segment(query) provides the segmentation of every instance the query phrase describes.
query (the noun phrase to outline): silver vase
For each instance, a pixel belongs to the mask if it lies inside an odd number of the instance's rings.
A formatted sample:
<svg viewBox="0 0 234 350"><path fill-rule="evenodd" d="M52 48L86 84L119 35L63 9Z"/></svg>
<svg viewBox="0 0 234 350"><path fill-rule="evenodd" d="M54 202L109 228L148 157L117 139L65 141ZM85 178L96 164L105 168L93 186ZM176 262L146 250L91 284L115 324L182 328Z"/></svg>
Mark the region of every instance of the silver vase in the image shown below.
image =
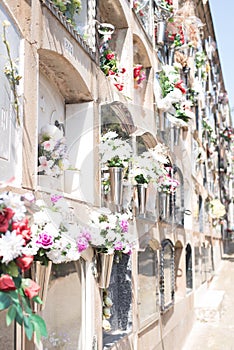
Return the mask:
<svg viewBox="0 0 234 350"><path fill-rule="evenodd" d="M112 269L113 264L114 254L100 253L98 253L97 258L97 262L98 278L98 282L99 288L100 288L104 289L109 287L110 280Z"/></svg>
<svg viewBox="0 0 234 350"><path fill-rule="evenodd" d="M168 48L167 57L168 65L173 65L174 61L174 57L175 51L174 47L170 47Z"/></svg>
<svg viewBox="0 0 234 350"><path fill-rule="evenodd" d="M142 184L137 184L136 187L137 192L138 208L138 215L141 216L145 216L146 212L147 193L149 191L147 191L148 189L146 185Z"/></svg>
<svg viewBox="0 0 234 350"><path fill-rule="evenodd" d="M166 193L160 193L161 210L161 217L162 219L166 219L168 216L168 209L169 199L169 195Z"/></svg>
<svg viewBox="0 0 234 350"><path fill-rule="evenodd" d="M178 145L179 144L180 132L180 128L176 126L174 126L173 129L173 135L174 145Z"/></svg>
<svg viewBox="0 0 234 350"><path fill-rule="evenodd" d="M47 295L50 277L52 265L52 261L49 261L47 266L43 265L38 261L34 261L31 267L31 276L34 281L40 286L39 294L38 294L43 303L42 305L36 304L35 305L36 310L34 311L40 311L44 309L46 302Z"/></svg>
<svg viewBox="0 0 234 350"><path fill-rule="evenodd" d="M166 26L166 22L164 21L159 21L157 24L157 45L164 45L165 37Z"/></svg>
<svg viewBox="0 0 234 350"><path fill-rule="evenodd" d="M121 206L122 204L123 190L123 168L119 167L111 167L109 168L110 178L111 197L111 201L114 205L118 206Z"/></svg>

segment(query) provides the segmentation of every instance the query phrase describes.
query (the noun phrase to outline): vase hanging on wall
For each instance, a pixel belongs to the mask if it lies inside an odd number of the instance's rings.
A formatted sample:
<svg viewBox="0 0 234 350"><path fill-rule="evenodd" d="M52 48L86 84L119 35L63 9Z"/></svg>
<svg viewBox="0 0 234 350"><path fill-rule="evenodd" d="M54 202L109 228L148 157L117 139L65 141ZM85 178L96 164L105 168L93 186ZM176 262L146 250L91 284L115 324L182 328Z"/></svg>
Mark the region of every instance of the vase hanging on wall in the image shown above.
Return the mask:
<svg viewBox="0 0 234 350"><path fill-rule="evenodd" d="M161 210L161 217L162 219L166 219L168 216L168 210L169 198L169 194L165 193L160 193Z"/></svg>
<svg viewBox="0 0 234 350"><path fill-rule="evenodd" d="M166 25L166 21L159 21L157 24L157 45L164 45L165 37Z"/></svg>
<svg viewBox="0 0 234 350"><path fill-rule="evenodd" d="M173 137L174 145L178 146L177 145L179 144L180 132L180 127L176 126L174 126L173 129Z"/></svg>
<svg viewBox="0 0 234 350"><path fill-rule="evenodd" d="M40 286L39 296L43 303L42 305L36 304L36 302L34 307L38 309L34 311L40 311L44 309L46 301L49 283L52 265L52 261L49 261L47 266L43 265L38 261L34 261L31 267L31 276L34 281Z"/></svg>
<svg viewBox="0 0 234 350"><path fill-rule="evenodd" d="M145 216L146 212L146 206L148 190L148 186L147 186L144 184L137 184L136 187L137 196L138 210L138 215L141 216Z"/></svg>
<svg viewBox="0 0 234 350"><path fill-rule="evenodd" d="M111 167L109 168L110 178L110 189L111 201L114 205L119 206L123 205L122 204L123 190L123 168L119 167Z"/></svg>
<svg viewBox="0 0 234 350"><path fill-rule="evenodd" d="M168 65L173 65L174 61L175 48L173 47L169 47L167 53L167 61Z"/></svg>
<svg viewBox="0 0 234 350"><path fill-rule="evenodd" d="M97 256L97 266L98 278L98 282L99 288L105 289L109 287L110 280L112 269L114 257L114 254L100 253L98 253Z"/></svg>

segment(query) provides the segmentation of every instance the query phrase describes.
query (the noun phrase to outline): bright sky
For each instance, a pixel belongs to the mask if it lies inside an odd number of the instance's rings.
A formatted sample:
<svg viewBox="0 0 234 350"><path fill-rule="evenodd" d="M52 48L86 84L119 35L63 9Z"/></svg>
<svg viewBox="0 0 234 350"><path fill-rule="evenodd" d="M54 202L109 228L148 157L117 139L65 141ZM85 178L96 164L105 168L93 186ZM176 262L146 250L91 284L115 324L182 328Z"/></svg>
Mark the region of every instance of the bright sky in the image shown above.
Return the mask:
<svg viewBox="0 0 234 350"><path fill-rule="evenodd" d="M232 118L234 123L234 41L232 35L234 26L234 19L233 15L234 11L234 0L209 0L215 32L216 38L216 42L221 62L222 71L223 73L225 86L228 93L229 98L230 108L233 109L232 114Z"/></svg>

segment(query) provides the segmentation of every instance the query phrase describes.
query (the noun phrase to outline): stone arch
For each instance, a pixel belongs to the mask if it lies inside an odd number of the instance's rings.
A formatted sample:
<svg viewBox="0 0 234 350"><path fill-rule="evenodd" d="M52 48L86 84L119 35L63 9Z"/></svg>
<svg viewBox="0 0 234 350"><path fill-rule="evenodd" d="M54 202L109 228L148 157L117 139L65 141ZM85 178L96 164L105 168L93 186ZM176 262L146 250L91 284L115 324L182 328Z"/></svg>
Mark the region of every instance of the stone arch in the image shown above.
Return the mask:
<svg viewBox="0 0 234 350"><path fill-rule="evenodd" d="M106 23L110 23L116 27L114 28L121 29L126 28L129 26L127 16L121 3L122 2L118 0L112 1L114 0L100 0L98 8L99 12L97 16L101 21Z"/></svg>
<svg viewBox="0 0 234 350"><path fill-rule="evenodd" d="M58 89L65 100L65 103L76 103L85 102L93 100L91 93L85 81L80 72L62 55L58 53L51 50L43 49L38 50L39 56L39 62L41 71L52 81L56 84Z"/></svg>
<svg viewBox="0 0 234 350"><path fill-rule="evenodd" d="M186 270L186 289L187 289L191 290L193 287L193 269L192 248L190 243L187 243L186 247L185 248L185 260L186 266L185 264Z"/></svg>
<svg viewBox="0 0 234 350"><path fill-rule="evenodd" d="M133 49L134 53L133 57L134 61L135 64L139 63L143 65L144 68L148 68L152 67L152 64L150 59L150 55L149 55L145 45L141 38L137 34L133 34Z"/></svg>

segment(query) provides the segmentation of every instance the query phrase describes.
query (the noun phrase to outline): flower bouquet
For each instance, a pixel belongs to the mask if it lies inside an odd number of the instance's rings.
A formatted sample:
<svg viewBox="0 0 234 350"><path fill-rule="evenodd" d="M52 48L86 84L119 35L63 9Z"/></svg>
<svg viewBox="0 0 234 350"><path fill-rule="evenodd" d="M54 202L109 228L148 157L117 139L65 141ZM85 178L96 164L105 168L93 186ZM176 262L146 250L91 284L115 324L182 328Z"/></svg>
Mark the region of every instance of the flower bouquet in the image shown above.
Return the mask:
<svg viewBox="0 0 234 350"><path fill-rule="evenodd" d="M140 156L134 157L132 161L132 168L130 171L130 176L133 180L133 184L147 184L152 181L157 187L157 182L160 176L166 173L164 166L164 164L167 164L168 162L166 155L167 151L166 147L159 143L154 149L148 149L148 151L143 152Z"/></svg>
<svg viewBox="0 0 234 350"><path fill-rule="evenodd" d="M70 224L69 221L70 210L67 202L61 195L52 195L50 199L50 203L48 206L44 201L40 200L36 201L36 205L40 208L40 211L34 214L34 222L31 228L32 232L31 240L28 244L26 248L27 253L34 255L36 261L40 261L42 265L47 265L49 260L56 264L78 260L80 257L80 253L88 247L88 245L84 247L82 244L82 239L85 234L85 232L83 228L75 224Z"/></svg>
<svg viewBox="0 0 234 350"><path fill-rule="evenodd" d="M102 208L98 211L93 211L90 216L90 228L91 232L90 245L96 248L97 252L100 253L112 254L116 252L120 257L122 253L127 254L131 254L132 250L132 238L128 231L129 229L129 223L128 221L131 217L131 215L126 213L122 214L118 213L112 214L110 210L106 208Z"/></svg>
<svg viewBox="0 0 234 350"><path fill-rule="evenodd" d="M124 69L119 67L119 63L116 57L116 55L112 50L108 48L108 49L104 50L100 58L100 67L104 74L110 78L116 88L120 91L122 91L124 87L124 75L126 71L125 67Z"/></svg>
<svg viewBox="0 0 234 350"><path fill-rule="evenodd" d="M168 194L174 194L177 188L180 184L178 180L174 179L171 175L171 169L172 168L168 167L165 169L167 170L167 174L159 178L158 187L159 192L165 193Z"/></svg>
<svg viewBox="0 0 234 350"><path fill-rule="evenodd" d="M143 66L139 64L137 64L133 69L134 84L134 88L137 89L144 80L146 79L146 75L143 69Z"/></svg>
<svg viewBox="0 0 234 350"><path fill-rule="evenodd" d="M34 259L33 255L27 253L27 247L30 243L32 239L32 231L29 222L27 209L25 204L29 205L33 197L32 195L21 196L10 192L0 194L0 310L4 310L8 309L6 316L6 323L8 327L14 320L21 326L24 326L26 336L30 341L35 333L37 343L39 343L40 339L47 336L45 321L32 310L32 301L39 304L43 304L38 295L41 287L31 279L25 277L25 272L30 269Z"/></svg>
<svg viewBox="0 0 234 350"><path fill-rule="evenodd" d="M184 86L183 80L180 79L180 73L181 65L175 62L173 66L168 65L164 65L161 72L159 74L159 82L161 93L161 97L158 98L158 108L168 113L167 114L168 119L174 124L180 126L186 126L189 121L193 115L190 113L188 113L188 108L182 108L186 103L186 97L185 99L186 89Z"/></svg>
<svg viewBox="0 0 234 350"><path fill-rule="evenodd" d="M48 124L41 128L39 137L38 158L39 163L38 170L38 175L49 175L53 177L58 177L63 174L64 170L68 170L70 165L69 163L67 151L66 140L63 135L63 131L54 125Z"/></svg>
<svg viewBox="0 0 234 350"><path fill-rule="evenodd" d="M221 201L217 198L214 199L209 202L210 215L212 219L220 219L224 217L226 213L225 206L220 202Z"/></svg>

